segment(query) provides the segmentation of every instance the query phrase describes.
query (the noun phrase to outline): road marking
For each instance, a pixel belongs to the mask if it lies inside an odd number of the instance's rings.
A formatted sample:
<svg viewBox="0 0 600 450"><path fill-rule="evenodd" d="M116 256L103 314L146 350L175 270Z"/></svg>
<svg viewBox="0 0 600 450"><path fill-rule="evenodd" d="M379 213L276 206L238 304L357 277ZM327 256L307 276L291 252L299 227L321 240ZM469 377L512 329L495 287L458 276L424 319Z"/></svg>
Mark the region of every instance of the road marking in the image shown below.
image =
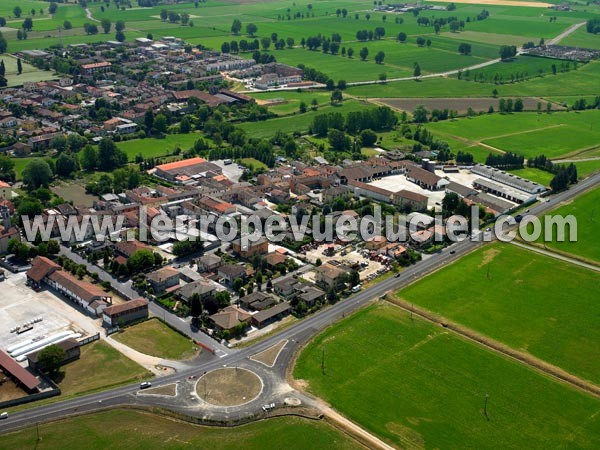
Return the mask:
<svg viewBox="0 0 600 450"><path fill-rule="evenodd" d="M229 354L221 350L217 349L216 351L215 349L215 355L216 355L220 358L226 357Z"/></svg>

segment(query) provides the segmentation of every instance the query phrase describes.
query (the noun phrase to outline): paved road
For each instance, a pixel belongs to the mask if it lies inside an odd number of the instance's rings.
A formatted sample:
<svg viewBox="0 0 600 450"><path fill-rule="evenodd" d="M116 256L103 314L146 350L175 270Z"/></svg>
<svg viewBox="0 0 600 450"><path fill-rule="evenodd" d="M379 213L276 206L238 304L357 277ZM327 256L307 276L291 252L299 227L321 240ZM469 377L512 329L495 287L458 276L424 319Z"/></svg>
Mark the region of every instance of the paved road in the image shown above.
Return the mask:
<svg viewBox="0 0 600 450"><path fill-rule="evenodd" d="M259 398L241 407L209 411L198 405L194 407L177 403L165 404L165 400L137 397L138 385L134 384L48 405L10 414L9 418L0 422L0 433L64 416L122 405L158 405L189 414L224 419L238 418L256 414L263 402L281 399L281 386L285 385L285 371L297 346L307 342L315 335L331 324L354 312L389 292L393 292L409 284L431 272L454 261L482 245L483 233L478 233L475 240L470 239L454 244L450 250L445 250L434 257L423 260L401 272L397 277L389 278L366 289L295 324L248 347L232 352L221 358L207 353L198 362L197 367L157 379L154 383L158 385L172 383L192 375L199 376L204 372L225 366L244 366L256 371L268 382ZM600 183L600 173L592 176L574 186L569 190L552 197L548 200L530 208L530 214L539 215L545 213L554 208L560 203L569 200ZM268 348L284 339L288 341L280 354L274 367L268 371L262 364L247 359L252 355ZM299 397L306 403L311 403L311 399L297 392L293 395Z"/></svg>

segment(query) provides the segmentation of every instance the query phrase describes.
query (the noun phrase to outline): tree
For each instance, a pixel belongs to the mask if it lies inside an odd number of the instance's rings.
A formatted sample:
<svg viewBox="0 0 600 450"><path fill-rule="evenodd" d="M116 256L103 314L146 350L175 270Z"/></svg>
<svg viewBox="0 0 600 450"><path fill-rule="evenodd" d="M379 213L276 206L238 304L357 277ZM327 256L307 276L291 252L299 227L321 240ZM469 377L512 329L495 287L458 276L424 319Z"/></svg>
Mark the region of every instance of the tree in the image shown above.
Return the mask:
<svg viewBox="0 0 600 450"><path fill-rule="evenodd" d="M328 139L329 143L334 150L343 151L350 149L351 141L349 137L342 131L335 129L331 129L328 133Z"/></svg>
<svg viewBox="0 0 600 450"><path fill-rule="evenodd" d="M516 46L515 46L504 45L500 47L499 52L500 56L502 60L508 60L516 56L517 50Z"/></svg>
<svg viewBox="0 0 600 450"><path fill-rule="evenodd" d="M375 56L375 60L376 64L382 64L384 60L385 56L385 54L383 51L379 51Z"/></svg>
<svg viewBox="0 0 600 450"><path fill-rule="evenodd" d="M152 251L148 249L141 249L133 252L127 261L127 266L130 272L137 272L149 269L153 267L155 263L154 255Z"/></svg>
<svg viewBox="0 0 600 450"><path fill-rule="evenodd" d="M419 123L423 123L427 122L427 118L428 112L426 108L422 105L418 105L413 112L413 118L414 122Z"/></svg>
<svg viewBox="0 0 600 450"><path fill-rule="evenodd" d="M127 156L124 152L117 148L113 140L109 138L105 138L100 141L98 148L98 168L104 171L111 171L114 169L127 163Z"/></svg>
<svg viewBox="0 0 600 450"><path fill-rule="evenodd" d="M22 28L26 31L31 31L33 27L33 20L30 18L26 18L23 23L22 26Z"/></svg>
<svg viewBox="0 0 600 450"><path fill-rule="evenodd" d="M51 169L47 162L40 158L36 158L29 162L22 173L23 182L27 187L28 190L33 190L42 187L47 187L52 179L53 174Z"/></svg>
<svg viewBox="0 0 600 450"><path fill-rule="evenodd" d="M421 76L421 69L419 64L415 62L414 65L413 77L418 78Z"/></svg>
<svg viewBox="0 0 600 450"><path fill-rule="evenodd" d="M289 36L286 40L286 44L288 48L293 48L295 43L294 39L290 37Z"/></svg>
<svg viewBox="0 0 600 450"><path fill-rule="evenodd" d="M237 35L239 34L242 28L242 24L240 20L235 18L231 26L231 30L232 34Z"/></svg>
<svg viewBox="0 0 600 450"><path fill-rule="evenodd" d="M165 115L161 113L161 114L156 115L154 119L154 129L159 133L166 133L167 129L167 120Z"/></svg>
<svg viewBox="0 0 600 450"><path fill-rule="evenodd" d="M20 58L17 58L17 70L19 75L21 75L23 70L22 66L22 62Z"/></svg>
<svg viewBox="0 0 600 450"><path fill-rule="evenodd" d="M353 54L354 54L354 50L352 48L348 48L347 52L348 58L352 58Z"/></svg>
<svg viewBox="0 0 600 450"><path fill-rule="evenodd" d="M17 6L13 8L13 14L16 18L20 18L22 13L22 11L21 7Z"/></svg>
<svg viewBox="0 0 600 450"><path fill-rule="evenodd" d="M299 112L302 113L302 114L307 112L307 106L305 102L303 101L301 101L299 105Z"/></svg>
<svg viewBox="0 0 600 450"><path fill-rule="evenodd" d="M363 47L360 51L359 55L360 55L361 60L365 61L369 53L369 52L367 47Z"/></svg>
<svg viewBox="0 0 600 450"><path fill-rule="evenodd" d="M420 47L424 46L426 42L425 38L421 37L417 37L416 42L419 47Z"/></svg>
<svg viewBox="0 0 600 450"><path fill-rule="evenodd" d="M342 102L343 98L343 97L342 93L340 89L336 89L332 92L331 97L331 104L336 104Z"/></svg>
<svg viewBox="0 0 600 450"><path fill-rule="evenodd" d="M180 133L184 134L188 134L191 130L191 127L190 122L188 116L184 116L181 121L179 129Z"/></svg>
<svg viewBox="0 0 600 450"><path fill-rule="evenodd" d="M69 30L72 29L72 24L69 20L65 20L63 23L63 27L65 30Z"/></svg>
<svg viewBox="0 0 600 450"><path fill-rule="evenodd" d="M377 140L377 136L375 132L370 129L366 129L360 132L360 139L361 145L365 147L369 147L373 146L376 142Z"/></svg>
<svg viewBox="0 0 600 450"><path fill-rule="evenodd" d="M119 42L124 42L126 39L125 34L122 32L124 31L117 31L115 35L115 39Z"/></svg>
<svg viewBox="0 0 600 450"><path fill-rule="evenodd" d="M7 40L3 37L1 31L0 33L0 54L2 53L6 53L7 51Z"/></svg>
<svg viewBox="0 0 600 450"><path fill-rule="evenodd" d="M110 32L112 25L111 21L107 18L103 18L101 21L101 27L102 27L105 34L107 34Z"/></svg>
<svg viewBox="0 0 600 450"><path fill-rule="evenodd" d="M246 27L246 31L248 35L253 37L257 31L258 29L258 28L255 24L251 23L248 23Z"/></svg>
<svg viewBox="0 0 600 450"><path fill-rule="evenodd" d="M471 53L471 45L467 43L460 43L458 49L459 53L465 55L470 55Z"/></svg>
<svg viewBox="0 0 600 450"><path fill-rule="evenodd" d="M117 32L120 31L124 31L125 27L125 22L122 20L118 20L115 25L115 29Z"/></svg>
<svg viewBox="0 0 600 450"><path fill-rule="evenodd" d="M58 8L58 7L57 3L53 2L51 2L48 9L49 14L55 14Z"/></svg>
<svg viewBox="0 0 600 450"><path fill-rule="evenodd" d="M66 353L64 349L59 346L55 344L51 344L40 351L38 355L38 366L49 373L52 374L56 373L59 369L66 357Z"/></svg>
<svg viewBox="0 0 600 450"><path fill-rule="evenodd" d="M402 43L405 42L407 38L407 34L404 32L400 32L397 37L397 40Z"/></svg>
<svg viewBox="0 0 600 450"><path fill-rule="evenodd" d="M56 161L56 175L64 177L68 177L79 168L78 160L75 156L69 152L62 152L59 156Z"/></svg>
<svg viewBox="0 0 600 450"><path fill-rule="evenodd" d="M168 11L166 9L162 9L160 13L160 17L162 21L166 21L168 17Z"/></svg>
<svg viewBox="0 0 600 450"><path fill-rule="evenodd" d="M84 147L82 152L80 158L81 167L85 170L90 171L94 170L98 164L98 154L96 148L89 144Z"/></svg>
<svg viewBox="0 0 600 450"><path fill-rule="evenodd" d="M524 108L523 100L520 98L519 98L515 100L514 107L514 111L517 112L522 112Z"/></svg>
<svg viewBox="0 0 600 450"><path fill-rule="evenodd" d="M271 42L271 41L268 37L265 37L261 38L261 43L262 49L266 51L267 50L269 49Z"/></svg>
<svg viewBox="0 0 600 450"><path fill-rule="evenodd" d="M198 293L194 293L190 298L190 314L193 318L197 318L202 315L203 309L199 294Z"/></svg>

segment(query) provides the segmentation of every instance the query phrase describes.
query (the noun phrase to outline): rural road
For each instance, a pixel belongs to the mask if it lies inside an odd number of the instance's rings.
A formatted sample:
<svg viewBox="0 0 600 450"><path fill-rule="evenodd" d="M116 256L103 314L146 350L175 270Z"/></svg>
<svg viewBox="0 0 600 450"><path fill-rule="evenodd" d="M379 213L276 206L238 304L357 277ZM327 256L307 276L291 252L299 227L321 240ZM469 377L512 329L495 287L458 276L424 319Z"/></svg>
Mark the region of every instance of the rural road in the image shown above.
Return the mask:
<svg viewBox="0 0 600 450"><path fill-rule="evenodd" d="M532 245L528 245L518 241L514 240L511 244L543 255L575 265L591 270L600 272L600 267L595 265L591 264L572 258L550 251Z"/></svg>
<svg viewBox="0 0 600 450"><path fill-rule="evenodd" d="M158 406L186 414L218 420L230 420L261 417L261 405L267 402L274 401L280 404L285 396L292 395L301 399L306 404L315 405L316 401L297 391L286 390L286 372L297 349L308 342L317 334L330 325L349 315L390 292L395 291L452 262L482 245L482 233L475 233L476 239L469 239L453 244L451 248L421 261L399 273L398 277L391 277L318 312L250 346L232 351L221 358L206 352L196 362L197 366L155 380L154 384L158 386L185 380L191 376L200 377L204 372L224 367L244 367L254 371L263 379L265 386L261 394L255 399L240 407L211 408L197 399L198 403L189 404L192 400L179 399L170 401L155 397L137 395L139 388L138 383L12 413L0 423L0 433L71 415L125 405ZM600 172L573 186L568 190L530 208L530 214L540 215L600 184ZM253 355L271 347L283 340L287 340L273 367L269 368L248 358Z"/></svg>

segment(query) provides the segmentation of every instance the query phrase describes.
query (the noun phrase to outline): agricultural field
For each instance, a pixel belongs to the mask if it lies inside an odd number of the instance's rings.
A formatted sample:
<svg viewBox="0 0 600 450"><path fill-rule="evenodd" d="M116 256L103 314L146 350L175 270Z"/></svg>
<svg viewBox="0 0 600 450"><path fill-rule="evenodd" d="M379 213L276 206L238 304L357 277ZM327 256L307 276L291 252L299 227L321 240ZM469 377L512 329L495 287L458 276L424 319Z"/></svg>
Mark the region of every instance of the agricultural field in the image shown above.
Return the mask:
<svg viewBox="0 0 600 450"><path fill-rule="evenodd" d="M349 437L323 421L316 421L295 417L274 418L234 428L203 427L157 415L138 411L117 409L62 420L54 423L40 424L38 428L32 427L1 436L3 446L10 448L37 448L41 450L60 450L66 448L85 448L91 450L110 448L145 449L149 448L172 449L179 449L183 446L193 448L217 448L278 449L283 448L306 449L320 448L337 449L356 449L363 448ZM42 440L37 441L38 432Z"/></svg>
<svg viewBox="0 0 600 450"><path fill-rule="evenodd" d="M166 135L164 139L152 138L136 139L117 143L117 146L126 153L130 161L134 161L136 156L140 154L145 158L153 158L174 155L177 148L185 151L192 147L197 140L203 136L198 133L191 133L187 134L172 134Z"/></svg>
<svg viewBox="0 0 600 450"><path fill-rule="evenodd" d="M301 132L307 132L315 115L331 112L338 112L344 115L352 111L358 111L374 107L373 105L365 102L352 100L346 100L341 105L321 107L316 111L308 111L307 113L266 120L267 121L241 123L238 127L246 131L250 137L257 138L261 138L273 136L279 130L286 133Z"/></svg>
<svg viewBox="0 0 600 450"><path fill-rule="evenodd" d="M192 341L172 329L158 319L152 319L126 328L121 332L113 336L114 339L142 353L161 358L176 360L189 359L198 355L199 351Z"/></svg>
<svg viewBox="0 0 600 450"><path fill-rule="evenodd" d="M593 151L600 141L600 131L595 125L600 119L600 110L581 112L555 112L550 114L527 113L495 114L429 124L428 128L433 132L441 137L452 137L469 142L474 145L483 143L499 150L515 152L528 158L543 154L554 159L568 155L580 158L586 157L588 152Z"/></svg>
<svg viewBox="0 0 600 450"><path fill-rule="evenodd" d="M150 377L152 374L104 342L98 341L81 347L81 358L65 365L54 378L62 392L61 398L65 396L84 394Z"/></svg>
<svg viewBox="0 0 600 450"><path fill-rule="evenodd" d="M306 383L310 392L322 398L349 418L391 444L403 448L593 448L600 445L598 430L600 417L596 413L600 407L598 400L555 381L519 363L499 355L418 318L411 319L408 313L392 305L382 304L369 307L333 326L319 336L300 354L293 376ZM487 420L483 410L487 394Z"/></svg>
<svg viewBox="0 0 600 450"><path fill-rule="evenodd" d="M598 235L598 224L600 221L600 211L597 209L600 204L600 189L596 188L577 198L571 202L567 203L552 211L551 214L563 216L574 215L577 219L577 242L560 242L556 240L556 232L553 233L553 238L551 242L546 242L545 247L589 261L596 264L600 264L600 238Z"/></svg>
<svg viewBox="0 0 600 450"><path fill-rule="evenodd" d="M594 307L600 277L599 273L507 244L492 244L470 254L459 261L419 281L398 293L400 298L421 306L512 347L529 353L578 376L596 383L600 382L600 330L595 324L595 318L590 312ZM547 282L550 273L552 282ZM569 301L565 303L565 294Z"/></svg>
<svg viewBox="0 0 600 450"><path fill-rule="evenodd" d="M527 179L543 185L545 186L549 186L551 181L554 176L552 173L536 168L526 167L525 168L516 170L510 170L511 173L525 179Z"/></svg>
<svg viewBox="0 0 600 450"><path fill-rule="evenodd" d="M57 78L54 72L41 70L25 62L22 62L22 72L19 76L17 66L17 59L9 55L2 55L0 58L4 63L6 72L5 76L8 82L8 87L20 86L28 82L32 82L43 81Z"/></svg>

